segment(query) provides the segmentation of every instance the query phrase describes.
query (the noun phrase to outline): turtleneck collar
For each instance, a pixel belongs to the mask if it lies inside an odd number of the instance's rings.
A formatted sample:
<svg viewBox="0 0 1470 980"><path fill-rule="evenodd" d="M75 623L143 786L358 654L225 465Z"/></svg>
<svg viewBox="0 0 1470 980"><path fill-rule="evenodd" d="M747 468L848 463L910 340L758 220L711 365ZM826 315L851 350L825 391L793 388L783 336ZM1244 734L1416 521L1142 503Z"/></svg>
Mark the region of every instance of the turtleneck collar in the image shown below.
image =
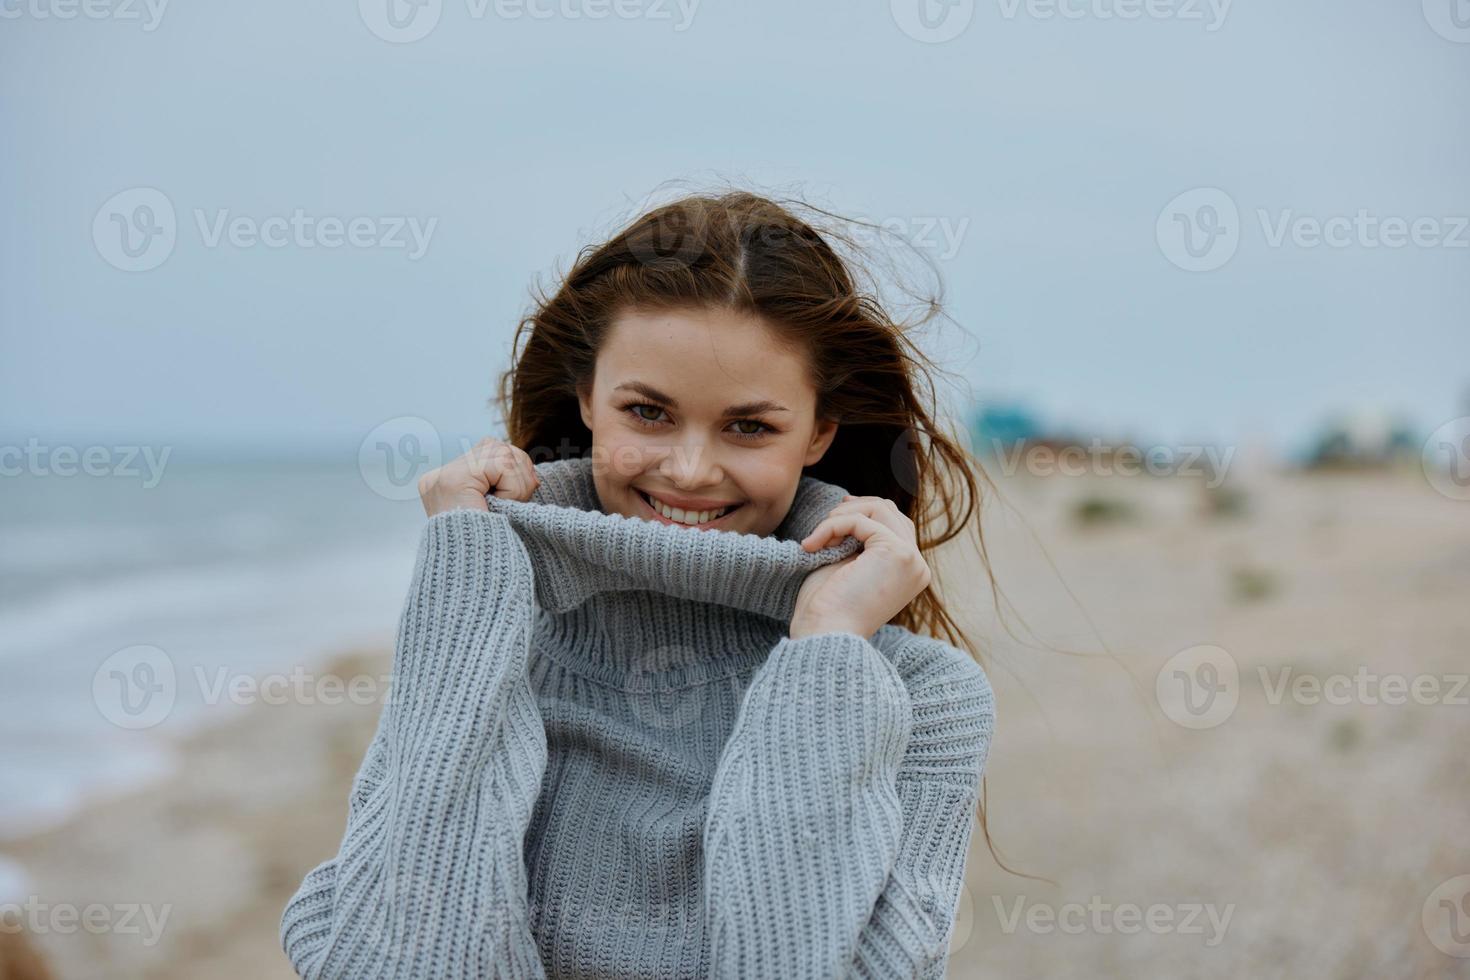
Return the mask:
<svg viewBox="0 0 1470 980"><path fill-rule="evenodd" d="M771 536L716 530L695 530L601 511L589 458L577 458L536 464L541 483L528 502L487 497L490 509L505 514L527 547L535 573L538 605L550 612L567 612L597 593L649 590L684 599L723 605L788 622L803 578L814 569L841 560L860 550L862 544L852 537L810 554L799 543L844 498L845 488L803 475L786 518Z"/></svg>

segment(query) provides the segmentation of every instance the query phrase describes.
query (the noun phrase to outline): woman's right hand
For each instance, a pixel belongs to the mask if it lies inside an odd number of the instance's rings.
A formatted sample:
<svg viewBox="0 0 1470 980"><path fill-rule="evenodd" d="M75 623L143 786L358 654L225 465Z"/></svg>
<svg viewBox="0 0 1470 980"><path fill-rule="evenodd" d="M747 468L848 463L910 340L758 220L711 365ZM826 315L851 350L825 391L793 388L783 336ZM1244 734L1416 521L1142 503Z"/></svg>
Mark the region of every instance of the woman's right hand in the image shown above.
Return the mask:
<svg viewBox="0 0 1470 980"><path fill-rule="evenodd" d="M418 482L418 489L426 514L431 517L439 513L455 509L488 510L486 495L524 501L528 500L540 482L529 455L520 448L488 436L475 445L469 452L423 475Z"/></svg>

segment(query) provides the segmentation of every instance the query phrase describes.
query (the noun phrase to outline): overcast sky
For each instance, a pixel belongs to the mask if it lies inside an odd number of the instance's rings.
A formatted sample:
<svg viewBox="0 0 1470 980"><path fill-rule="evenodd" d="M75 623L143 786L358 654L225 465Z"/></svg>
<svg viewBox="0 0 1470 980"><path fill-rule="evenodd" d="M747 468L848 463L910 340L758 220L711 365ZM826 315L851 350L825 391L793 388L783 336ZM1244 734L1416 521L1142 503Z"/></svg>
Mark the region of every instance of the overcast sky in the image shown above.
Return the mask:
<svg viewBox="0 0 1470 980"><path fill-rule="evenodd" d="M173 0L0 0L0 433L11 439L120 439L354 451L365 433L388 418L421 416L451 438L491 431L487 400L535 276L549 276L667 180L742 182L906 229L939 263L960 325L934 338L935 352L981 395L1025 400L1053 422L1168 442L1263 435L1287 445L1335 411L1378 405L1405 413L1425 431L1463 413L1470 379L1470 26L1459 28L1448 0L1213 0L957 0L916 11L909 2L794 3L782 0L453 0L211 4Z"/></svg>

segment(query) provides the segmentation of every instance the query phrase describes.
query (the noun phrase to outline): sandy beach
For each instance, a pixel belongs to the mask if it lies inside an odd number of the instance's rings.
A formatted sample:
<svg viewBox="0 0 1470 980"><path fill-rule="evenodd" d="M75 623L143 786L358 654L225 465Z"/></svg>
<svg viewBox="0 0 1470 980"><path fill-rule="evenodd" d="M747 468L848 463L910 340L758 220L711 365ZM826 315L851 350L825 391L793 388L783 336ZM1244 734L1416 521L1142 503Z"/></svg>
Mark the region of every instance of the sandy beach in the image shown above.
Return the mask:
<svg viewBox="0 0 1470 980"><path fill-rule="evenodd" d="M1011 866L1052 881L1024 880L999 869L976 832L950 966L950 977L1240 977L1416 978L1470 976L1470 959L1449 955L1439 919L1445 884L1470 872L1469 688L1454 688L1470 666L1470 506L1438 495L1414 474L1280 475L1264 472L1240 479L1228 497L1204 492L1198 479L1007 478L984 518L999 584L1016 611L1000 624L978 570L953 551L941 563L949 595L986 640L986 665L998 695L998 733L988 771L991 835ZM344 825L348 787L377 721L378 704L258 704L188 740L180 771L166 782L89 810L50 831L0 846L0 855L24 866L38 900L51 906L143 906L160 928L64 931L45 925L30 938L59 979L189 980L293 977L276 941L281 908L310 866L334 853ZM1236 667L1235 691L1204 715L1182 710L1170 686L1207 663ZM331 670L345 680L388 671L389 650L343 652Z"/></svg>
<svg viewBox="0 0 1470 980"><path fill-rule="evenodd" d="M143 905L162 929L150 929L149 914L133 915L134 932L123 933L121 915L116 933L48 932L33 938L58 978L149 978L163 980L210 977L289 978L296 976L277 945L281 910L308 868L334 854L343 829L349 786L377 721L378 705L343 702L339 704L256 704L224 724L201 732L186 743L178 776L121 800L92 809L63 826L5 847L3 853L26 866L40 900L53 906L96 903L119 908ZM344 679L380 676L390 668L391 651L341 654L323 674Z"/></svg>

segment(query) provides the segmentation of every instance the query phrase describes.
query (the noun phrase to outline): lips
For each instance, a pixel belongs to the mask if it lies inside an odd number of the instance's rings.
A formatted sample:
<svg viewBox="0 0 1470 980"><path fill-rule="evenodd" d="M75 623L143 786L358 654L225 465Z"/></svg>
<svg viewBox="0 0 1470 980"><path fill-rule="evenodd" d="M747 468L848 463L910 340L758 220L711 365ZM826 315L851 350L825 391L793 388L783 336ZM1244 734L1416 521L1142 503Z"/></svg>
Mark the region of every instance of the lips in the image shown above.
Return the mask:
<svg viewBox="0 0 1470 980"><path fill-rule="evenodd" d="M717 527L739 509L744 504L735 504L726 508L720 516L698 523L690 523L686 520L692 516L697 517L698 512L683 512L686 521L673 520L660 511L659 506L669 506L656 503L646 492L634 488L648 510L649 515L658 522L676 526L696 528L708 528Z"/></svg>

